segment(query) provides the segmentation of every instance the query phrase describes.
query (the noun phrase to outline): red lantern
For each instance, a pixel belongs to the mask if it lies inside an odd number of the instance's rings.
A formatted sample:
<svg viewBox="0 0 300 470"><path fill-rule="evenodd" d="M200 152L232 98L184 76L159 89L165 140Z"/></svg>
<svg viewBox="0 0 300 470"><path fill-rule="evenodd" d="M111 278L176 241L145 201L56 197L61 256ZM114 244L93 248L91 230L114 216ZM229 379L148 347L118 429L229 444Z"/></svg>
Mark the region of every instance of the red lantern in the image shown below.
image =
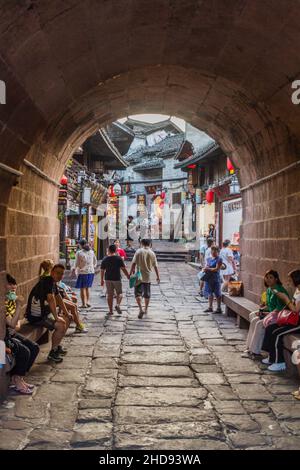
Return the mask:
<svg viewBox="0 0 300 470"><path fill-rule="evenodd" d="M162 201L159 203L159 206L162 210L164 207L164 201Z"/></svg>
<svg viewBox="0 0 300 470"><path fill-rule="evenodd" d="M115 197L115 195L113 185L110 185L109 188L109 196L111 197Z"/></svg>
<svg viewBox="0 0 300 470"><path fill-rule="evenodd" d="M227 158L227 168L231 175L232 174L236 171L235 170L234 167L232 163L228 157Z"/></svg>
<svg viewBox="0 0 300 470"><path fill-rule="evenodd" d="M64 175L63 175L60 181L60 184L63 185L67 185L68 181L68 178Z"/></svg>
<svg viewBox="0 0 300 470"><path fill-rule="evenodd" d="M206 194L206 199L207 203L211 204L214 200L214 190L211 189L207 191Z"/></svg>
<svg viewBox="0 0 300 470"><path fill-rule="evenodd" d="M166 195L166 194L163 190L160 197L162 198L160 199L165 199Z"/></svg>

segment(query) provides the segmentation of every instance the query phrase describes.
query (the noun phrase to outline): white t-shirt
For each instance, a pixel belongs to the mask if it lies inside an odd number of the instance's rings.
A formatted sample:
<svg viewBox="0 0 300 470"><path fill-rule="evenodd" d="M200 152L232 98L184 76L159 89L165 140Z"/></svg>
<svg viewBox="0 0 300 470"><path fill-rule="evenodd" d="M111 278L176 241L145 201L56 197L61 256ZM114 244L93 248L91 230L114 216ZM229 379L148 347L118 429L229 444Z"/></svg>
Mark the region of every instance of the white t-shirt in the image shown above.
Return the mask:
<svg viewBox="0 0 300 470"><path fill-rule="evenodd" d="M226 263L226 269L222 270L222 274L225 275L229 275L234 273L234 270L232 265L233 259L233 252L231 249L227 247L228 248L222 248L221 252L220 250L220 255L224 263L225 265ZM231 260L229 259L230 257L231 259Z"/></svg>
<svg viewBox="0 0 300 470"><path fill-rule="evenodd" d="M141 272L142 276L142 282L146 283L150 283L151 279L151 272L154 267L157 267L157 261L155 253L149 248L144 247L139 249L138 249L135 254L132 262L135 263Z"/></svg>
<svg viewBox="0 0 300 470"><path fill-rule="evenodd" d="M295 294L294 292L293 298L295 302L296 303L300 302L300 290L298 289L296 289Z"/></svg>
<svg viewBox="0 0 300 470"><path fill-rule="evenodd" d="M75 267L77 270L78 274L93 274L97 265L97 260L93 250L85 251L87 250L81 250L76 253Z"/></svg>
<svg viewBox="0 0 300 470"><path fill-rule="evenodd" d="M209 248L206 248L204 258L204 264L206 267L207 263L208 258L212 257L211 256L211 247L207 247Z"/></svg>

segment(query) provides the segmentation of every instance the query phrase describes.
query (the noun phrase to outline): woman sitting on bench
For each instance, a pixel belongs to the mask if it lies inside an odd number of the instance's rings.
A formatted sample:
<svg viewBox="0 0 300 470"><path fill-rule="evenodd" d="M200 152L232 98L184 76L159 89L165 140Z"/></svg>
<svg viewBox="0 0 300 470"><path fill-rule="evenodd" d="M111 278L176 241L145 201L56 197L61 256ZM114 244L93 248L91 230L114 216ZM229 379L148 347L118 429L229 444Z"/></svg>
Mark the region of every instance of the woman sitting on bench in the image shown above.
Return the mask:
<svg viewBox="0 0 300 470"><path fill-rule="evenodd" d="M295 290L292 301L289 296L275 288L273 291L276 296L280 299L284 306L292 315L295 319L295 324L288 324L288 322L284 322L285 324L278 325L277 323L269 325L266 329L264 340L262 347L263 350L268 352L269 356L263 360L263 364L268 365L268 371L277 372L285 370L286 366L284 358L284 336L291 333L296 334L300 334L300 318L299 314L300 310L300 270L295 270L290 272L288 276L296 290Z"/></svg>
<svg viewBox="0 0 300 470"><path fill-rule="evenodd" d="M266 298L265 302L262 302L260 310L252 312L249 317L250 322L250 326L246 342L246 349L241 356L253 359L257 358L260 359L262 346L265 334L264 318L271 312L273 317L269 316L270 322L275 322L277 313L284 308L285 304L274 292L273 289L286 295L288 295L280 280L278 272L273 270L270 270L265 273L264 280L265 287L267 288L266 293Z"/></svg>
<svg viewBox="0 0 300 470"><path fill-rule="evenodd" d="M39 352L39 346L35 343L19 334L15 331L20 315L20 303L21 299L16 295L17 284L16 280L7 273L7 288L5 305L6 309L6 333L5 342L6 346L11 352L15 360L15 365L11 372L11 378L12 386L17 393L29 395L33 393L34 386L24 381L25 374L30 370Z"/></svg>

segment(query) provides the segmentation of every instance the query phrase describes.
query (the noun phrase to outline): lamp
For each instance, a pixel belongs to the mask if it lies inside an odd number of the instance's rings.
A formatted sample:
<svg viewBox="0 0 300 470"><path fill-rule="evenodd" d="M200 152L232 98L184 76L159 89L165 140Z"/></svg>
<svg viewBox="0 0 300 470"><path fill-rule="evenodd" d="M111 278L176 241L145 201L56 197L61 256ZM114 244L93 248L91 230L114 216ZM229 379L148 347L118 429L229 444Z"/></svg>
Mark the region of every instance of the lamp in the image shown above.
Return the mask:
<svg viewBox="0 0 300 470"><path fill-rule="evenodd" d="M78 183L81 184L84 179L86 175L86 174L85 170L81 170L78 172L77 179Z"/></svg>
<svg viewBox="0 0 300 470"><path fill-rule="evenodd" d="M227 168L230 174L233 174L235 171L234 167L232 163L228 157L227 158Z"/></svg>
<svg viewBox="0 0 300 470"><path fill-rule="evenodd" d="M68 183L68 178L64 175L63 175L60 181L60 184L66 186Z"/></svg>
<svg viewBox="0 0 300 470"><path fill-rule="evenodd" d="M214 200L214 191L213 189L209 189L206 193L206 200L208 204L211 204Z"/></svg>
<svg viewBox="0 0 300 470"><path fill-rule="evenodd" d="M229 188L230 195L239 194L240 192L240 188L238 180L236 176L234 175L231 180L231 182Z"/></svg>

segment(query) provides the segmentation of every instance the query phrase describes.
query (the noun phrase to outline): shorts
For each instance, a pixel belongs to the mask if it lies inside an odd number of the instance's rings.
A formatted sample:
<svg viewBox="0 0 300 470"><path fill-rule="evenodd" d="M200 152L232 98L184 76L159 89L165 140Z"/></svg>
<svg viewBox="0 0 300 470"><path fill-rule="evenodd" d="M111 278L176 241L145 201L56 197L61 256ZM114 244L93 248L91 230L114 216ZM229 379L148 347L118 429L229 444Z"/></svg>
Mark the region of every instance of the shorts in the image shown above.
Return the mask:
<svg viewBox="0 0 300 470"><path fill-rule="evenodd" d="M113 296L114 294L115 291L117 295L121 295L122 293L122 282L120 281L106 280L105 282L108 296Z"/></svg>
<svg viewBox="0 0 300 470"><path fill-rule="evenodd" d="M207 297L215 295L217 298L222 296L221 289L221 284L220 280L216 281L211 283L205 282L204 292L204 296Z"/></svg>
<svg viewBox="0 0 300 470"><path fill-rule="evenodd" d="M32 326L43 327L49 330L49 331L53 331L55 329L55 325L54 327L56 321L53 315L51 313L49 314L41 319L42 320L31 322L31 324Z"/></svg>
<svg viewBox="0 0 300 470"><path fill-rule="evenodd" d="M75 288L88 288L92 287L93 282L94 278L94 274L92 273L88 274L79 274L79 275L77 279Z"/></svg>
<svg viewBox="0 0 300 470"><path fill-rule="evenodd" d="M151 295L151 283L145 283L143 282L135 286L135 297L141 297L149 299Z"/></svg>

